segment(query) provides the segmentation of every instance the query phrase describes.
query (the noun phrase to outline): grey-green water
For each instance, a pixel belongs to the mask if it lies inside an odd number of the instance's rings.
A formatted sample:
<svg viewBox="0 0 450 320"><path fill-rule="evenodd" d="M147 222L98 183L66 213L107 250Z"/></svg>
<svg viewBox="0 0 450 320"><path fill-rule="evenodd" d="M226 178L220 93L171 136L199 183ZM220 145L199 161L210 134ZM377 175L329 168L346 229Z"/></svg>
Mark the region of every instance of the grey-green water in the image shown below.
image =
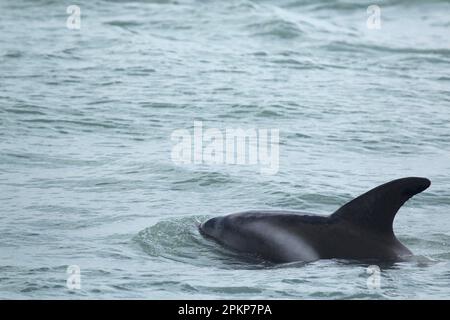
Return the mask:
<svg viewBox="0 0 450 320"><path fill-rule="evenodd" d="M66 27L68 1L0 1L0 42L0 298L448 298L450 294L450 89L450 3L445 1L380 1L381 29L366 28L368 1L190 1L81 1L81 30L71 30ZM380 289L367 287L367 264L332 260L277 266L247 262L198 235L196 223L212 216L253 208L295 209L327 214L357 195L391 179L412 175L429 177L433 186L407 203L399 213L394 224L397 235L416 255L411 261L381 266ZM275 128L280 130L280 161L277 175L262 175L258 167L235 165L176 165L171 158L171 134L178 129L191 129L195 119L208 128ZM81 290L71 290L66 287L68 265L78 265L81 270Z"/></svg>

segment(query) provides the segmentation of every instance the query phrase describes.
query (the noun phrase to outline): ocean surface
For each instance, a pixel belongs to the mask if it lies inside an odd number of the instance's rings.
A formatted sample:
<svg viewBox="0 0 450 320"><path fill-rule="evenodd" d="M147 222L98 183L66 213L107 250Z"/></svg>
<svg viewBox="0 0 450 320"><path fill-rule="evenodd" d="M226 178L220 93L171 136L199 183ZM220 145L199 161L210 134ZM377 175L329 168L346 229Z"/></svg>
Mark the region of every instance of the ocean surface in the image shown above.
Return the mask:
<svg viewBox="0 0 450 320"><path fill-rule="evenodd" d="M80 29L67 28L69 1L0 0L0 42L0 298L5 299L166 299L264 298L287 299L442 299L450 297L450 9L449 1L344 1L286 0L254 1L242 0L220 1L181 0L167 1L76 1L81 11ZM398 214L393 227L399 239L416 254L412 260L380 266L379 286L371 286L367 262L320 260L312 263L279 265L246 261L201 236L196 225L210 217L250 209L288 209L328 215L352 198L384 182L407 176L424 176L432 180L432 187L407 202ZM171 157L175 143L171 137L177 129L193 132L194 120L224 133L227 128L279 129L279 167L276 174L263 174L258 165L193 163L180 165ZM371 15L366 9L375 3L381 10L378 28L367 22Z"/></svg>

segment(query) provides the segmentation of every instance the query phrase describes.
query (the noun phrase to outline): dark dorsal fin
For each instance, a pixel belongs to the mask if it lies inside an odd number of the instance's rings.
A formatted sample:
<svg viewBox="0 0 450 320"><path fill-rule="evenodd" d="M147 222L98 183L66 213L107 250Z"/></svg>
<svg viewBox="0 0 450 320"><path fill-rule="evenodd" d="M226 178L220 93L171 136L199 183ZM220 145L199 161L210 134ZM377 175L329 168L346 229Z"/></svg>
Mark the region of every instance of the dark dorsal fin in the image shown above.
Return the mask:
<svg viewBox="0 0 450 320"><path fill-rule="evenodd" d="M392 227L394 218L397 212L404 203L413 196L427 189L430 185L430 181L426 178L412 177L395 180L379 186L365 193L349 202L333 213L332 218L342 219L370 230L382 233L393 233Z"/></svg>

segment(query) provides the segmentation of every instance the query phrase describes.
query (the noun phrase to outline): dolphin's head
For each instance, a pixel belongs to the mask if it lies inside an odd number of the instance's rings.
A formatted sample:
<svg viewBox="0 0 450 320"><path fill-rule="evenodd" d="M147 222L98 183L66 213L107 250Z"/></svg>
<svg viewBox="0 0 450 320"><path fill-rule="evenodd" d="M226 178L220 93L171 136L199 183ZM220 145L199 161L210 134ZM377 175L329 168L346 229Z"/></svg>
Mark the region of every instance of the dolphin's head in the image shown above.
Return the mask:
<svg viewBox="0 0 450 320"><path fill-rule="evenodd" d="M219 238L223 228L222 227L222 217L216 217L208 220L199 225L199 229L202 234L213 238Z"/></svg>

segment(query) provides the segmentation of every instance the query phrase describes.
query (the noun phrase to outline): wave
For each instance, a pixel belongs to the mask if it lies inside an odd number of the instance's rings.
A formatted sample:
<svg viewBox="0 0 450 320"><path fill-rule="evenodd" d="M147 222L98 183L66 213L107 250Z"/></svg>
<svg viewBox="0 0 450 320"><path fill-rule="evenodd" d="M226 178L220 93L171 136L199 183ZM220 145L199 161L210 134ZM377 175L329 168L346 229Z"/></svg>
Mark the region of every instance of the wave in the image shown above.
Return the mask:
<svg viewBox="0 0 450 320"><path fill-rule="evenodd" d="M221 246L213 241L205 239L198 231L198 225L209 218L208 216L192 216L188 217L175 218L158 222L158 223L139 232L135 239L145 252L151 256L161 259L161 258L183 263L196 266L213 266L228 269L252 269L266 267L267 263L250 256L235 253Z"/></svg>

